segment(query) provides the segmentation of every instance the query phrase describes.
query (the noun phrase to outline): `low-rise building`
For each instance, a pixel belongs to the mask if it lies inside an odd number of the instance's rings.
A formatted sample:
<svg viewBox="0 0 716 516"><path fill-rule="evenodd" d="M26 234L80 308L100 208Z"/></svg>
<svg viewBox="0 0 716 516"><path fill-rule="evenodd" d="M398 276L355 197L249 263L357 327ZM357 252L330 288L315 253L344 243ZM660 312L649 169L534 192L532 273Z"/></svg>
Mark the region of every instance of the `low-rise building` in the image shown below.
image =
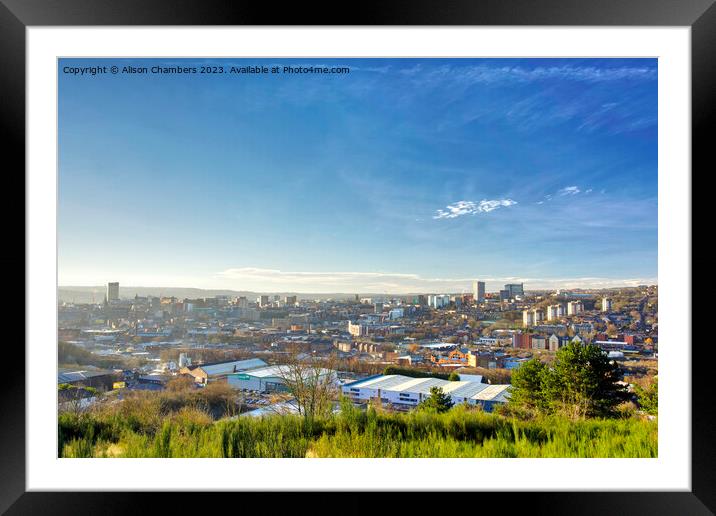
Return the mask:
<svg viewBox="0 0 716 516"><path fill-rule="evenodd" d="M346 384L342 388L343 394L356 403L363 403L374 400L386 405L393 405L399 408L410 408L416 406L430 396L430 388L439 386L451 399L454 404L465 403L482 406L486 411L491 411L496 405L508 402L510 385L492 385L474 381L449 381L436 378L414 378L401 375L377 375L368 378Z"/></svg>
<svg viewBox="0 0 716 516"><path fill-rule="evenodd" d="M254 359L230 361L225 362L211 363L185 367L180 369L179 373L192 376L196 382L204 385L212 381L225 380L228 375L238 372L262 367L267 365L265 361L254 358Z"/></svg>
<svg viewBox="0 0 716 516"><path fill-rule="evenodd" d="M292 368L286 365L275 365L229 374L227 377L227 383L235 389L265 392L287 391L287 378L290 382L295 378L297 381L299 373L303 375L306 381L315 381L314 375L317 373L318 377L318 381L328 381L337 382L337 376L336 372L328 369L315 369L307 368L302 371Z"/></svg>

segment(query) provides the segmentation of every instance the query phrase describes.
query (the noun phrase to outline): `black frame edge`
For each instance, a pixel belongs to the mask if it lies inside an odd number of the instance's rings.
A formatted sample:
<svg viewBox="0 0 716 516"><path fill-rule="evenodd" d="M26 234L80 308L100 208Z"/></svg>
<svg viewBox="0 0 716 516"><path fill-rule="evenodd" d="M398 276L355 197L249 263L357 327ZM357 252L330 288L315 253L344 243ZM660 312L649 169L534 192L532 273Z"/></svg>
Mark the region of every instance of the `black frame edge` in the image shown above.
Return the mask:
<svg viewBox="0 0 716 516"><path fill-rule="evenodd" d="M1 204L4 221L17 221L21 212L25 216L25 118L25 25L4 4L0 3L0 132L3 149L3 156L10 165L5 168L4 180L17 182L12 186L19 185L20 192L6 196ZM9 351L8 362L14 364L16 375L12 380L4 383L4 391L0 399L0 413L2 417L0 428L0 514L9 507L26 489L25 438L25 347L13 346ZM25 224L22 228L23 240L22 248L16 247L13 251L3 254L0 260L6 271L22 271L25 279ZM16 307L20 298L25 307L25 293L21 298L14 296ZM14 280L20 281L18 273Z"/></svg>
<svg viewBox="0 0 716 516"><path fill-rule="evenodd" d="M650 26L691 25L712 4L714 0L601 0L597 3L578 0L446 0L438 2L431 0L364 0L359 7L334 3L286 3L279 8L270 2L252 2L230 3L223 0L174 0L168 3L161 0L37 0L2 0L25 25L613 25L646 25Z"/></svg>
<svg viewBox="0 0 716 516"><path fill-rule="evenodd" d="M716 4L712 4L710 8L694 21L691 32L692 123L692 221L695 221L694 210L696 206L708 206L708 200L702 198L709 193L693 188L696 169L703 176L714 167L713 142L710 136L716 129L716 67ZM694 338L693 320L705 320L701 317L693 317L697 314L702 315L704 308L698 305L692 290L692 349L692 491L712 512L716 513L716 410L713 401L713 370L709 361L697 357L696 353L707 352L706 346L697 347ZM692 242L692 289L694 273L693 267L703 265L694 259Z"/></svg>
<svg viewBox="0 0 716 516"><path fill-rule="evenodd" d="M714 127L716 80L716 7L713 0L633 0L627 4L622 0L607 0L587 5L580 0L543 0L537 5L530 0L487 0L479 3L468 0L453 0L437 5L425 0L407 3L396 0L364 5L348 21L329 9L316 15L304 6L294 6L278 13L273 5L244 4L233 9L220 1L178 0L174 2L130 0L121 3L114 0L0 0L0 123L6 157L10 157L18 169L25 170L25 28L29 25L279 25L287 24L384 25L681 25L692 26L692 170L704 170L712 164L709 134ZM692 360L692 451L692 493L651 492L645 493L512 493L516 500L528 500L533 509L543 508L557 514L575 513L575 509L587 514L610 512L666 514L716 514L716 490L714 486L716 455L715 408L711 397L710 366L707 360ZM137 511L136 501L150 498L147 493L30 493L25 493L25 354L20 352L12 359L17 372L12 382L7 382L0 402L3 418L0 436L0 513L17 514L38 511L54 514L102 509L106 513L108 503L115 507L111 512ZM8 220L16 220L18 204L24 202L24 194L4 204ZM182 498L182 503L190 500L203 506L206 497L194 495ZM344 493L341 498L355 498L354 508L361 505L356 494ZM486 493L477 495L486 500L505 495ZM2 258L8 267L17 268L10 258ZM159 494L167 499L178 494ZM203 493L212 496L225 496L218 493ZM282 494L275 501L286 500Z"/></svg>

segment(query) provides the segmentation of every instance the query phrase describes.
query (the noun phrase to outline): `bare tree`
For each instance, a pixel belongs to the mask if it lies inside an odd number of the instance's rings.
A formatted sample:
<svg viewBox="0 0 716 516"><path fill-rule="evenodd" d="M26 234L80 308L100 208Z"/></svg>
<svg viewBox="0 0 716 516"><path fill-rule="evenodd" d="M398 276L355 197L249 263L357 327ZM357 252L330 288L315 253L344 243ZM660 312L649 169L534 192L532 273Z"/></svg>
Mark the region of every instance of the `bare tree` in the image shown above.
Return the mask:
<svg viewBox="0 0 716 516"><path fill-rule="evenodd" d="M296 406L299 414L303 416L307 421L312 421L314 418L330 414L334 400L338 398L337 380L335 369L335 356L316 360L312 357L299 354L294 351L287 358L284 364L279 365L279 376L285 384L287 389L295 399Z"/></svg>
<svg viewBox="0 0 716 516"><path fill-rule="evenodd" d="M58 410L61 414L67 412L77 414L84 413L93 400L96 399L98 393L97 388L81 386L74 386L67 384L62 384L58 389Z"/></svg>

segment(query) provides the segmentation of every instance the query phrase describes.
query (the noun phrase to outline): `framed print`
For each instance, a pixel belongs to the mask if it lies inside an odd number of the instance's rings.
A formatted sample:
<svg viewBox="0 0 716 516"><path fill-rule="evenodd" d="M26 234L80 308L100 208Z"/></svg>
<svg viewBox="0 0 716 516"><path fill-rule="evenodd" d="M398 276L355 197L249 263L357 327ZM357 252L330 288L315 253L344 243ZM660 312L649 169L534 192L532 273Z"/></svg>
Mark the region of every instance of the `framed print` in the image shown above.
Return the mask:
<svg viewBox="0 0 716 516"><path fill-rule="evenodd" d="M450 8L380 3L348 19L294 8L272 14L254 5L236 9L188 3L181 10L160 1L119 11L115 2L2 2L3 122L10 147L26 174L26 349L9 349L21 377L3 396L3 511L106 512L107 499L122 513L138 503L120 491L335 491L358 501L359 491L480 491L479 496L503 497L506 490L552 513L605 512L616 506L635 513L713 512L713 435L705 364L691 340L691 169L707 164L706 130L712 125L716 10L710 1L578 4L556 1L525 7L518 2L450 3Z"/></svg>

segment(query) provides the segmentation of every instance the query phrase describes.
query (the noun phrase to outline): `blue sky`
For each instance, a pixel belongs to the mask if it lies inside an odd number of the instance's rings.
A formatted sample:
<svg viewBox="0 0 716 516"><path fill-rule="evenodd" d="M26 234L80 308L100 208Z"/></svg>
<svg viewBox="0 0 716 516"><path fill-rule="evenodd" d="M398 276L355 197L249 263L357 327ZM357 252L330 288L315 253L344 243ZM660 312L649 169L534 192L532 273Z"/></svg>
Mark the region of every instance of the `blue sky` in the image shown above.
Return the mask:
<svg viewBox="0 0 716 516"><path fill-rule="evenodd" d="M95 285L114 280L129 286L173 286L307 292L430 292L470 290L471 279L486 279L488 290L521 279L527 288L625 285L657 282L657 61L653 59L307 59L161 60L60 59L59 88L59 285ZM226 66L267 65L337 65L350 67L350 74L332 75L161 74L79 76L61 73L66 65L200 66L208 63Z"/></svg>

